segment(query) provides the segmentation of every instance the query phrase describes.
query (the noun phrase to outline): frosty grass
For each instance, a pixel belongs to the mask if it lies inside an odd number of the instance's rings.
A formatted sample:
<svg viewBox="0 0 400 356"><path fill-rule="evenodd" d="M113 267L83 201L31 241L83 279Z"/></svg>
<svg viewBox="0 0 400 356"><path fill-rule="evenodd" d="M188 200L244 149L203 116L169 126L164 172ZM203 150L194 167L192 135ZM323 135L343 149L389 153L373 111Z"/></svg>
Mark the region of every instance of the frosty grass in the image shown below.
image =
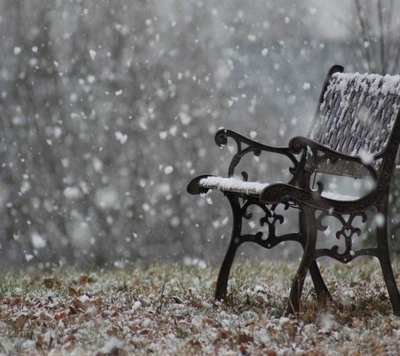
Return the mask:
<svg viewBox="0 0 400 356"><path fill-rule="evenodd" d="M299 318L283 317L291 280L297 264L284 262L267 262L238 260L232 272L227 300L222 303L214 301L213 295L218 268L208 266L202 261L187 259L181 264L156 265L148 268L133 267L119 270L84 272L66 268L43 272L2 275L0 282L0 354L9 355L222 355L336 355L384 354L395 355L400 354L400 318L393 316L378 263L370 259L361 259L348 265L329 264L321 267L335 303L317 303L309 276L304 290L302 312ZM395 263L395 272L400 265Z"/></svg>

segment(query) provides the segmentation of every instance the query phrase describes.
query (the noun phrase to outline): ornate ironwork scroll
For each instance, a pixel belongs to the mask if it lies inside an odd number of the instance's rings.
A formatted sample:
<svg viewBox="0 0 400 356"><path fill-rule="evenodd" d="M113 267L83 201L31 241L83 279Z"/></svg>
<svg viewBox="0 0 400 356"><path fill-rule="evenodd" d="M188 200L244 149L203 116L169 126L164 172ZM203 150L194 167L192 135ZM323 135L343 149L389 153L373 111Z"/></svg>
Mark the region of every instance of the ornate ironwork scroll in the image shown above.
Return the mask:
<svg viewBox="0 0 400 356"><path fill-rule="evenodd" d="M336 218L340 223L342 227L337 231L335 235L339 241L342 237L344 240L345 250L340 253L338 245L334 245L331 249L323 249L317 250L318 257L325 255L335 259L343 263L347 263L354 259L356 256L360 255L360 252L353 251L353 239L352 241L354 235L361 236L361 229L353 225L354 219L357 217L361 217L362 223L366 223L367 217L365 213L360 213L350 214L346 220L342 214L336 214L328 212L323 212L316 218L317 229L321 231L327 231L328 226L323 224L321 221L330 216ZM369 255L372 253L368 252L367 254Z"/></svg>
<svg viewBox="0 0 400 356"><path fill-rule="evenodd" d="M299 163L295 155L291 151L288 147L275 147L266 145L252 140L233 131L225 129L220 129L215 136L215 143L220 147L227 146L228 138L232 138L235 142L237 147L237 151L233 157L229 166L228 177L233 177L235 169L245 155L252 153L256 156L260 156L263 151L266 152L278 153L284 155L290 159L294 166L289 168L290 172L293 174L298 171ZM242 172L246 175L248 173Z"/></svg>

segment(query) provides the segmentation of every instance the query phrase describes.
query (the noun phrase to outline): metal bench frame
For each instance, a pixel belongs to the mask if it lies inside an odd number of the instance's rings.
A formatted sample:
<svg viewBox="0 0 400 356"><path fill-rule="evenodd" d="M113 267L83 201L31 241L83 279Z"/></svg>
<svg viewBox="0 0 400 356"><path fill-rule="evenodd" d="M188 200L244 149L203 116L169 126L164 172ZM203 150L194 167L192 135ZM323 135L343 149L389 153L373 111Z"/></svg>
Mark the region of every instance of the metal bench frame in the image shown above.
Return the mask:
<svg viewBox="0 0 400 356"><path fill-rule="evenodd" d="M324 83L311 132L311 138L301 137L292 138L287 147L274 147L257 142L230 130L222 129L216 133L215 142L219 147L226 146L229 138L236 142L237 150L229 165L228 177L234 177L236 168L244 156L251 154L258 156L265 152L272 152L286 156L294 164L290 169L292 177L287 184L270 184L258 194L222 189L230 204L233 215L233 225L230 243L219 273L215 295L218 300L226 297L229 274L238 247L245 242L253 242L269 250L284 241L296 241L300 243L304 251L299 267L292 283L286 314L298 314L301 310L301 296L305 278L309 270L318 297L325 300L332 297L323 279L316 261L324 255L346 264L360 256L373 256L379 259L394 314L400 316L400 296L391 265L388 243L388 206L390 185L400 140L399 97L395 92L387 100L382 85L367 95L363 91L371 82L356 73L353 82L349 81L341 94L334 90L334 82L343 71L343 67L336 65L329 70ZM358 178L371 177L375 182L374 189L358 199L350 201L329 199L322 196L324 189L322 182L317 182L318 190L310 189L311 177L316 172L320 172ZM367 219L366 211L372 208L385 217L385 222L376 227L376 247L353 250L353 237L361 235L361 230L353 225L354 219L359 216L364 223ZM318 231L325 231L327 227L322 220L328 217L335 217L341 224L342 228L336 232L336 238L345 240L345 251L340 253L337 244L330 248L316 248L317 236ZM299 232L276 236L276 224L284 221L285 217L274 212L279 203L286 208L295 208L299 210ZM259 223L268 227L268 237L264 237L263 232L258 231L253 234L242 234L242 222L250 219L249 208L254 206L261 209L264 216ZM369 113L368 119L371 129L355 127L356 133L350 139L344 136L352 123L357 126L359 122L358 116L363 109L359 104L364 100ZM207 193L211 187L204 187L201 182L211 175L199 175L188 184L187 191L191 194ZM366 141L371 142L371 135L377 136L371 122L383 122L384 129L377 127L379 133L387 129L385 142L379 142L374 146ZM364 144L369 146L373 160L367 163L360 158L358 148ZM338 103L345 98L348 108L342 109L343 103ZM247 180L248 174L242 171L243 181ZM342 124L338 124L337 115L342 117ZM357 80L364 85L356 87ZM337 128L327 127L333 123Z"/></svg>

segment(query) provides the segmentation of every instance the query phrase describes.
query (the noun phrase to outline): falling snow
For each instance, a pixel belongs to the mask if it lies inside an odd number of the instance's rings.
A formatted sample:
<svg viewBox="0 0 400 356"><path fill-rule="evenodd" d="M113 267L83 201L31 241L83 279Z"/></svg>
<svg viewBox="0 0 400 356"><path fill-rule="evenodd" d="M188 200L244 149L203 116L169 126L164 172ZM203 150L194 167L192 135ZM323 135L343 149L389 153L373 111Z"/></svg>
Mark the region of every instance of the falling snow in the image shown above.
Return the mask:
<svg viewBox="0 0 400 356"><path fill-rule="evenodd" d="M172 166L167 166L166 168L165 166L164 172L166 175L170 175L173 171L174 170Z"/></svg>
<svg viewBox="0 0 400 356"><path fill-rule="evenodd" d="M97 54L96 51L91 49L89 52L90 56L92 60L95 60Z"/></svg>
<svg viewBox="0 0 400 356"><path fill-rule="evenodd" d="M257 0L248 3L201 1L147 1L145 6L140 2L103 2L84 0L79 1L38 2L35 6L23 6L17 1L0 3L0 28L2 36L2 66L0 70L0 108L2 125L0 195L0 265L5 268L36 268L64 264L115 266L122 268L130 261L178 260L186 256L209 265L221 259L229 239L231 218L229 205L219 192L199 200L186 193L186 185L196 174L207 173L221 177L227 177L229 161L236 148L232 140L223 151L214 144L214 136L219 127L233 129L268 145L285 147L293 136L306 136L316 109L318 94L330 64L346 64L346 70L365 72L363 52L370 50L374 57L371 63L378 63L380 51L376 51L380 34L373 30L365 37L347 30L357 17L349 4L286 1L280 2ZM249 181L260 182L257 189L269 183L290 180L290 163L283 157L250 154L236 172L249 171ZM365 184L349 182L341 194L323 192L326 198L360 197L369 189ZM273 259L283 256L300 257L301 250L296 244L286 243L281 250L270 253ZM397 199L393 193L391 209L394 225L400 226ZM244 257L265 255L262 249L242 250ZM296 226L289 220L282 227L284 233L291 233ZM327 240L337 232L333 229L325 231ZM371 226L378 226L381 219L372 217ZM371 156L359 156L365 164L371 161ZM384 88L389 94L393 86L387 83ZM102 352L119 346L111 343ZM392 188L400 186L396 177ZM138 312L145 310L147 304L143 303ZM396 228L390 235L398 236Z"/></svg>

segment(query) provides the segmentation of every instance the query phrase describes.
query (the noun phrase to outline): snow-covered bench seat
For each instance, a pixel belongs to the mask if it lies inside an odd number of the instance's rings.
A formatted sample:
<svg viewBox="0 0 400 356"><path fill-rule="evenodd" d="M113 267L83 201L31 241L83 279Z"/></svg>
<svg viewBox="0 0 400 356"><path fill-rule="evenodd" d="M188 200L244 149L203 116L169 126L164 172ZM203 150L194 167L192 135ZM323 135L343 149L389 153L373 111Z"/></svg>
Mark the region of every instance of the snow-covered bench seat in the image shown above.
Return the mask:
<svg viewBox="0 0 400 356"><path fill-rule="evenodd" d="M232 192L258 196L270 183L252 182L240 180L236 178L230 178L214 176L209 176L205 178L202 178L199 182L199 186L210 189L217 189L223 192ZM323 191L321 194L322 197L333 200L345 201L349 201L359 199L355 196L345 195L339 193L333 192Z"/></svg>
<svg viewBox="0 0 400 356"><path fill-rule="evenodd" d="M293 137L286 147L275 147L255 141L229 129L220 129L215 136L216 144L221 147L227 145L229 140L236 144L236 152L230 161L227 176L221 177L204 174L196 177L188 185L187 189L190 194L204 194L212 190L221 190L229 200L233 215L233 227L230 243L219 273L216 289L216 299L222 299L226 296L229 275L237 248L244 242L254 242L266 248L272 248L284 241L297 241L305 252L293 281L287 309L288 315L301 312L301 295L305 276L310 272L319 299L331 298L318 267L317 259L326 256L346 264L359 256L373 256L379 259L394 313L400 316L400 297L390 261L388 245L388 218L389 190L400 140L400 76L351 73L343 73L343 67L336 65L331 68L326 77L308 137ZM266 152L283 155L292 162L288 168L291 178L286 182L248 182L248 172L241 172L243 180L237 179L235 171L244 158L252 155L261 156ZM375 185L359 197L352 197L345 194L345 190L332 194L326 191L321 181L316 182L317 190L312 183L322 174L336 175L355 178L369 178ZM375 228L376 246L369 248L353 249L353 240L364 233L359 225L355 226L354 219L366 224L370 219ZM259 219L260 227L250 234L241 232L243 220L253 218L248 212L249 207L259 210L264 217ZM289 224L296 230L292 233L277 235L277 225L294 215L283 215L287 209L297 209L299 219ZM333 236L332 248L316 248L319 230ZM344 240L344 251L340 252L337 239ZM280 205L284 206L282 214L275 209ZM326 226L333 220L338 220L337 224Z"/></svg>

